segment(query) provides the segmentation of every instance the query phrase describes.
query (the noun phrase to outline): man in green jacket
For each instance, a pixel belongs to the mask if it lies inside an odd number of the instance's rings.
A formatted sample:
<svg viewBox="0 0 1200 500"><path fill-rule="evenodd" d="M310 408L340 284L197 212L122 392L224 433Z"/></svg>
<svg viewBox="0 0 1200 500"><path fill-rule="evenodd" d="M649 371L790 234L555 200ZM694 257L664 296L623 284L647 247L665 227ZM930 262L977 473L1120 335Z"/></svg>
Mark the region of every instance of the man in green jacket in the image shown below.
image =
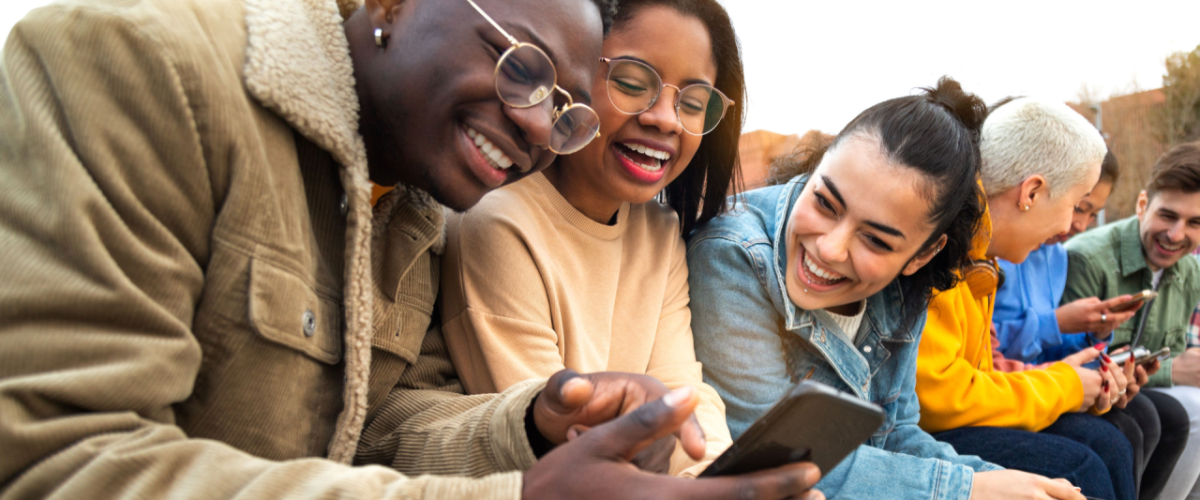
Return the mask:
<svg viewBox="0 0 1200 500"><path fill-rule="evenodd" d="M1187 331L1193 310L1200 301L1200 263L1189 255L1200 243L1200 142L1177 146L1158 161L1146 189L1139 194L1136 216L1083 233L1065 243L1069 259L1066 289L1062 301L1066 303L1084 297L1107 298L1149 290L1158 291L1157 298L1147 302L1133 318L1117 328L1112 339L1114 343L1135 342L1153 351L1169 347L1172 355L1149 380L1147 387L1166 393L1179 400L1187 411L1191 427L1189 441L1161 497L1200 500L1200 486L1196 483L1200 472L1200 348L1188 348Z"/></svg>
<svg viewBox="0 0 1200 500"><path fill-rule="evenodd" d="M672 451L676 432L687 449L702 449L703 437L691 416L695 391L671 392L646 376L561 372L547 380L530 380L500 394L463 397L433 318L445 206L466 210L489 190L537 171L574 146L562 138L591 138L585 115L554 128L556 118L589 103L604 29L611 23L612 0L285 0L65 0L33 12L12 30L0 59L0 397L0 498L188 498L203 499L655 497L800 496L816 481L812 465L786 467L755 476L689 481L642 473L629 463L641 449ZM524 62L536 84L521 102L499 96L497 60ZM398 187L372 209L369 180ZM469 132L486 137L493 151L481 152ZM592 429L567 443L571 427ZM501 59L519 41L523 56Z"/></svg>

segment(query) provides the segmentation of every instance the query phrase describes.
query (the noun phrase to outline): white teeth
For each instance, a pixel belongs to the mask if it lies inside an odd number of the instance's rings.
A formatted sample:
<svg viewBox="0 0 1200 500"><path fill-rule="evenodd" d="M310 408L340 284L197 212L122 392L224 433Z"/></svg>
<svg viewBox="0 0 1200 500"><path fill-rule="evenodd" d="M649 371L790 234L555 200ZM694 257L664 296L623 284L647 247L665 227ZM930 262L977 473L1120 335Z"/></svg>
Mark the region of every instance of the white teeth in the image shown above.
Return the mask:
<svg viewBox="0 0 1200 500"><path fill-rule="evenodd" d="M621 144L632 150L659 160L664 161L670 159L671 155L670 153L653 149L640 144L625 144Z"/></svg>
<svg viewBox="0 0 1200 500"><path fill-rule="evenodd" d="M512 166L514 162L503 153L499 148L494 146L484 135L466 126L467 133L489 164L495 168L503 170Z"/></svg>
<svg viewBox="0 0 1200 500"><path fill-rule="evenodd" d="M635 164L639 167L643 169L648 171L655 172L661 170L662 166L662 161L657 159L653 160L655 164L651 165L643 164L632 158L624 153L618 148L618 153L622 156Z"/></svg>
<svg viewBox="0 0 1200 500"><path fill-rule="evenodd" d="M830 273L817 266L811 259L809 255L805 252L804 263L805 267L813 274L825 280L834 281L844 278L845 277Z"/></svg>

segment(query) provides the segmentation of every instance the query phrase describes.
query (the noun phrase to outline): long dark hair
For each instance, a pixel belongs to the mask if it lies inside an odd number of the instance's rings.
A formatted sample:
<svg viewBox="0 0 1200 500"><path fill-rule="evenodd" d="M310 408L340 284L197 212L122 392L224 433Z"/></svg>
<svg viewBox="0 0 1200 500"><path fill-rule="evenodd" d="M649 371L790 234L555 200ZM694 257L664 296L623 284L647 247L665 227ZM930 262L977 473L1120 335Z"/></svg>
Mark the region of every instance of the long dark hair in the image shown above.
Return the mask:
<svg viewBox="0 0 1200 500"><path fill-rule="evenodd" d="M617 32L643 8L651 6L664 6L699 20L706 26L712 45L711 50L718 71L714 86L734 102L716 128L704 137L695 155L683 173L663 189L662 198L679 216L682 234L686 236L695 226L725 212L730 205L727 196L732 186L741 186L741 172L738 151L746 104L744 74L738 40L727 12L716 0L620 0L619 9L613 21L613 32Z"/></svg>
<svg viewBox="0 0 1200 500"><path fill-rule="evenodd" d="M971 263L970 250L985 210L984 194L978 183L981 165L979 144L982 125L988 113L986 104L978 96L964 92L958 82L948 77L942 77L934 88L923 88L921 94L893 99L874 105L853 119L827 146L831 151L847 138L855 136L877 139L890 161L920 170L927 178L921 194L932 205L927 218L935 229L917 253L925 252L944 234L948 237L945 245L927 264L911 276L900 280L906 291L903 307L906 329L926 309L929 298L935 290L947 290L959 284L959 270ZM801 173L812 172L825 154L821 144L810 144L804 150L786 157L783 164L773 166L773 171Z"/></svg>

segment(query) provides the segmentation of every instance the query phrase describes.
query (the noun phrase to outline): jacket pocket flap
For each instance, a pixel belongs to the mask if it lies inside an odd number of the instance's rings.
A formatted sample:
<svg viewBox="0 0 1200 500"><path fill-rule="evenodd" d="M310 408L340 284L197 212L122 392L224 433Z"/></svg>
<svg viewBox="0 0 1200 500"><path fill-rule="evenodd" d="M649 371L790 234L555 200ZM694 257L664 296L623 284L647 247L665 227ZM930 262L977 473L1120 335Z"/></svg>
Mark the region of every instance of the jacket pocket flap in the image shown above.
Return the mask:
<svg viewBox="0 0 1200 500"><path fill-rule="evenodd" d="M329 364L335 364L340 361L342 352L342 313L340 305L335 301L320 296L313 287L298 276L264 259L256 257L251 261L251 277L249 287L249 318L254 329L266 339L299 351L319 361Z"/></svg>

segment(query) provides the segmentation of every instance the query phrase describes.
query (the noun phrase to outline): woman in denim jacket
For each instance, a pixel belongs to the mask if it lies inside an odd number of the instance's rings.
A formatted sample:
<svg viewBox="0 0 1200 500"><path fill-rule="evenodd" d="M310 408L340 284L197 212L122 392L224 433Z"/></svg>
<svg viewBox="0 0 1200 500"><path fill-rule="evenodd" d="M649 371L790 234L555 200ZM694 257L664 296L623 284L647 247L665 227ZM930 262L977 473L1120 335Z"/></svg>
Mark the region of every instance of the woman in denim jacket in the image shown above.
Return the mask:
<svg viewBox="0 0 1200 500"><path fill-rule="evenodd" d="M955 270L969 263L970 240L984 211L977 179L980 164L978 138L986 107L977 97L964 93L955 81L943 78L935 89L925 89L924 94L885 101L860 114L833 141L827 152L800 152L800 169L818 165L811 175L801 175L784 184L745 193L737 210L703 225L690 237L688 251L694 336L705 379L725 400L731 433L736 438L799 380L815 380L884 406L886 423L861 447L832 470L824 471L818 488L830 498L879 499L1053 498L1083 500L1068 482L1001 468L973 456L960 456L918 428L919 404L914 390L917 348L930 290L954 284Z"/></svg>

